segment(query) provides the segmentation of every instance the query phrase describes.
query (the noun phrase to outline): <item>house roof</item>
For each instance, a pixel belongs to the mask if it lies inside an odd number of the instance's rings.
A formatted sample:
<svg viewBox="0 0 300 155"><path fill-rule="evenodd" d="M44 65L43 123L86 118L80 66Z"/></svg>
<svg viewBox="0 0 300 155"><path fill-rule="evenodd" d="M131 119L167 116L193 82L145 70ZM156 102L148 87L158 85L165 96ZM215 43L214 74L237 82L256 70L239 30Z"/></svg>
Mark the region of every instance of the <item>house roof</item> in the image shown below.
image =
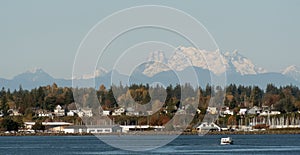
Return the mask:
<svg viewBox="0 0 300 155"><path fill-rule="evenodd" d="M203 122L196 128L200 128L205 130L206 128L207 130L214 129L220 129L220 127L216 124L212 122L213 123Z"/></svg>

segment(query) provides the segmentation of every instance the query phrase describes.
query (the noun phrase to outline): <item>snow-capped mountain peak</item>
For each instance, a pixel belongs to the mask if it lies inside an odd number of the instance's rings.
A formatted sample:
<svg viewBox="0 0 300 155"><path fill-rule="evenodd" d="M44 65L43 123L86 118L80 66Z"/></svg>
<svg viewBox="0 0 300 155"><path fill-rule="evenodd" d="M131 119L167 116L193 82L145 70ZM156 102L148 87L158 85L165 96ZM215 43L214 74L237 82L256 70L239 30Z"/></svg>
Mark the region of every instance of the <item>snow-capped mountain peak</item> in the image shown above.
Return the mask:
<svg viewBox="0 0 300 155"><path fill-rule="evenodd" d="M282 74L288 74L294 72L300 73L300 72L299 68L295 65L290 65L292 66L289 66L285 69L283 70Z"/></svg>
<svg viewBox="0 0 300 155"><path fill-rule="evenodd" d="M190 66L201 67L199 68L207 69L211 71L216 74L221 74L225 72L226 70L226 64L225 64L222 56L219 51L219 50L214 51L210 51L200 50L193 47L181 47L177 48L174 54L168 61L168 65L172 68L176 70L180 71Z"/></svg>
<svg viewBox="0 0 300 155"><path fill-rule="evenodd" d="M250 60L238 53L238 51L236 50L232 52L221 53L219 50L213 51L200 50L193 47L185 47L181 46L176 48L173 54L167 60L162 51L151 52L148 59L149 63L147 63L143 72L146 75L150 77L154 75L163 71L171 70L172 69L176 71L181 71L190 66L198 67L209 70L213 73L218 75L230 71L239 72L242 75L263 73L267 72L262 68L260 68L253 64Z"/></svg>
<svg viewBox="0 0 300 155"><path fill-rule="evenodd" d="M282 74L292 78L297 81L299 81L300 77L300 69L295 65L290 65L292 66L288 66L287 68L282 71Z"/></svg>
<svg viewBox="0 0 300 155"><path fill-rule="evenodd" d="M251 60L243 56L236 50L235 49L232 53L228 52L225 53L224 56L227 61L228 65L231 65L232 68L234 68L234 70L242 75L255 74L261 73L265 73L266 71L266 70L260 67L258 67L254 64L253 64Z"/></svg>

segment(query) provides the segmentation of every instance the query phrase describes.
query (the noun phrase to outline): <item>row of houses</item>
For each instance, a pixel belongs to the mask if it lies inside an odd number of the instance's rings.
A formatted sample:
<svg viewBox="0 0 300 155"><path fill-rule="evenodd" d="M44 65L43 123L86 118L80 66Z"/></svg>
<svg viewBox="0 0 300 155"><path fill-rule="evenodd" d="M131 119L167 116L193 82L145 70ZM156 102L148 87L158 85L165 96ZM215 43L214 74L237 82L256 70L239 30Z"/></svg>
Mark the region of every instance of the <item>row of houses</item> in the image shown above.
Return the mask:
<svg viewBox="0 0 300 155"><path fill-rule="evenodd" d="M264 107L260 108L260 107L255 106L249 109L247 108L240 108L238 112L236 114L238 115L258 115L262 116L273 115L280 115L281 113L280 111L270 110L270 108L268 107ZM219 109L216 107L208 107L207 109L207 113L215 115L218 114L220 114L220 116L225 117L227 115L233 115L235 114L234 112L231 108L230 110L229 107L223 107Z"/></svg>
<svg viewBox="0 0 300 155"><path fill-rule="evenodd" d="M88 116L86 117L91 117L93 116L92 109L88 108L72 110L70 110L67 112L59 105L57 105L54 110L54 112L51 112L43 110L39 110L35 113L40 117L44 117L59 116L57 117L64 116L75 116L75 114L79 116L79 117ZM110 116L108 115L115 116L125 115L130 116L143 116L152 115L154 111L148 110L150 111L140 112L136 111L135 109L131 107L126 108L120 107L122 108L117 108L113 110L103 110L99 113L103 116ZM259 115L263 116L272 115L280 115L281 113L280 111L276 111L258 107L254 105L254 107L249 109L245 108L240 108L238 113L235 114L240 115ZM218 114L223 117L227 115L234 115L234 111L228 107L223 107L219 109L216 107L208 107L207 109L207 113L215 115ZM185 113L185 109L178 109L179 114L180 113ZM199 109L196 111L200 113ZM15 110L13 114L16 114Z"/></svg>
<svg viewBox="0 0 300 155"><path fill-rule="evenodd" d="M80 117L86 116L87 117L91 117L93 116L92 109L90 108L84 108L76 110L71 110L67 111L64 109L59 105L57 105L54 110L53 112L52 112L45 110L40 109L35 112L38 117L51 117L55 116L59 117L68 116L75 116L75 114L79 116Z"/></svg>
<svg viewBox="0 0 300 155"><path fill-rule="evenodd" d="M102 116L109 116L107 115L116 116L124 115L131 116L148 116L153 114L153 111L151 110L143 111L138 111L132 107L125 108L121 107L122 108L117 108L113 110L104 110L101 112ZM175 107L177 106L171 107L171 109L177 110L177 114L187 114L187 110L189 106L190 105L185 105L187 106L183 106L180 108ZM164 110L162 110L166 115L168 112L168 110L166 109L170 108L167 106ZM198 108L197 111L197 113L199 113L201 112Z"/></svg>
<svg viewBox="0 0 300 155"><path fill-rule="evenodd" d="M149 110L151 111L144 111L146 112L140 111L136 111L134 108L130 107L126 108L126 109L122 107L121 108L117 108L113 110L103 110L99 113L103 116L110 116L108 115L115 116L125 115L130 116L143 116L152 115L153 113L153 111Z"/></svg>
<svg viewBox="0 0 300 155"><path fill-rule="evenodd" d="M75 114L79 116L80 117L86 116L87 117L91 117L93 116L92 109L90 108L85 108L72 110L68 110L68 111L61 106L59 105L57 105L54 110L53 112L47 110L41 109L34 110L36 116L39 117L51 117L55 116L59 117L68 116L75 116ZM8 112L10 116L21 116L22 114L16 109L9 109ZM3 113L4 112L0 111L0 117L3 117Z"/></svg>

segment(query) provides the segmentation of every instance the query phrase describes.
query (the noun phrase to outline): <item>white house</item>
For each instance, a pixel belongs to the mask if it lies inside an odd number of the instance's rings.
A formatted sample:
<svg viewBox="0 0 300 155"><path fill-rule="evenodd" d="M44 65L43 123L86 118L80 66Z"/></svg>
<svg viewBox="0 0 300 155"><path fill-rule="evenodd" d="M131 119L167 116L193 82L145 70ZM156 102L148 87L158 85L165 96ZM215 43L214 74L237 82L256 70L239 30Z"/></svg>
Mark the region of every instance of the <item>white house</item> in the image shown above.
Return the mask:
<svg viewBox="0 0 300 155"><path fill-rule="evenodd" d="M245 108L241 108L239 111L239 115L246 115L246 114L248 110Z"/></svg>
<svg viewBox="0 0 300 155"><path fill-rule="evenodd" d="M233 110L230 110L229 107L226 107L226 109L222 111L222 114L227 115L234 115L234 114Z"/></svg>
<svg viewBox="0 0 300 155"><path fill-rule="evenodd" d="M65 110L59 105L58 104L54 110L54 115L57 116L65 116Z"/></svg>
<svg viewBox="0 0 300 155"><path fill-rule="evenodd" d="M70 112L67 112L67 116L74 116L76 114L72 111L68 111Z"/></svg>
<svg viewBox="0 0 300 155"><path fill-rule="evenodd" d="M218 114L218 111L216 107L209 107L208 106L207 111L209 114L214 114L212 115Z"/></svg>
<svg viewBox="0 0 300 155"><path fill-rule="evenodd" d="M86 109L81 109L81 110L84 114L84 116L91 117L93 116L92 109L90 108L84 108Z"/></svg>
<svg viewBox="0 0 300 155"><path fill-rule="evenodd" d="M53 116L51 112L45 112L44 113L40 113L39 112L38 117L52 117Z"/></svg>
<svg viewBox="0 0 300 155"><path fill-rule="evenodd" d="M122 115L124 112L125 114L125 109L121 107L122 108L117 109L116 108L112 114L113 116Z"/></svg>
<svg viewBox="0 0 300 155"><path fill-rule="evenodd" d="M39 109L35 111L35 114L39 117L53 117L53 116L52 112L42 109Z"/></svg>
<svg viewBox="0 0 300 155"><path fill-rule="evenodd" d="M110 115L110 111L108 110L103 110L102 112L102 116L106 116Z"/></svg>
<svg viewBox="0 0 300 155"><path fill-rule="evenodd" d="M212 122L213 123L203 122L196 128L199 132L204 131L221 131L221 127L220 127L214 123Z"/></svg>

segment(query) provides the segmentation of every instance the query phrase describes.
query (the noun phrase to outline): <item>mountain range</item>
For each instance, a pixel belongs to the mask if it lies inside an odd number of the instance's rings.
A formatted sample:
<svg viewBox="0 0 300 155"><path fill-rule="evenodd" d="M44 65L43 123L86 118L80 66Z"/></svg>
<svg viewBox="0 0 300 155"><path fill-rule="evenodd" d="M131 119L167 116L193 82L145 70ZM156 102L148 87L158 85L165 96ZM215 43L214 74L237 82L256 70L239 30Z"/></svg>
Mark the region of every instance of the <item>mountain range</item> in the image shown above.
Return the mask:
<svg viewBox="0 0 300 155"><path fill-rule="evenodd" d="M227 84L256 85L265 88L268 83L272 83L278 86L294 84L292 85L300 86L300 69L293 65L288 67L281 72L268 72L264 69L256 65L249 59L243 56L236 51L223 53L216 51L208 51L196 49L192 47L177 47L172 56L166 57L163 51L155 51L150 53L146 63L143 64L136 68L130 76L121 74L116 70L107 71L102 68L98 69L93 73L77 77L73 77L73 79L58 79L51 76L42 69L36 69L22 73L10 79L0 78L0 87L10 88L11 90L18 89L21 84L23 89L30 89L55 83L60 86L72 87L72 82L79 87L95 82L95 87L97 88L102 84L109 87L112 83L117 84L122 83L123 85L127 85L135 83L148 83L150 84L158 82L165 85L180 83L183 81L188 81L192 85L196 85L196 84L190 75L196 75L199 85L203 87L208 83L210 83L212 75L217 77L219 76L226 75Z"/></svg>
<svg viewBox="0 0 300 155"><path fill-rule="evenodd" d="M175 49L174 54L168 58L165 57L164 52L160 51L151 52L147 62L150 62L146 64L143 73L148 76L152 76L163 71L172 70L181 71L188 67L192 66L201 68L209 70L213 73L218 75L223 73L232 71L237 72L242 75L257 74L267 72L262 68L258 67L255 65L248 59L239 54L237 51L231 53L227 52L223 54L218 51L209 51L201 50L191 47L179 47Z"/></svg>

